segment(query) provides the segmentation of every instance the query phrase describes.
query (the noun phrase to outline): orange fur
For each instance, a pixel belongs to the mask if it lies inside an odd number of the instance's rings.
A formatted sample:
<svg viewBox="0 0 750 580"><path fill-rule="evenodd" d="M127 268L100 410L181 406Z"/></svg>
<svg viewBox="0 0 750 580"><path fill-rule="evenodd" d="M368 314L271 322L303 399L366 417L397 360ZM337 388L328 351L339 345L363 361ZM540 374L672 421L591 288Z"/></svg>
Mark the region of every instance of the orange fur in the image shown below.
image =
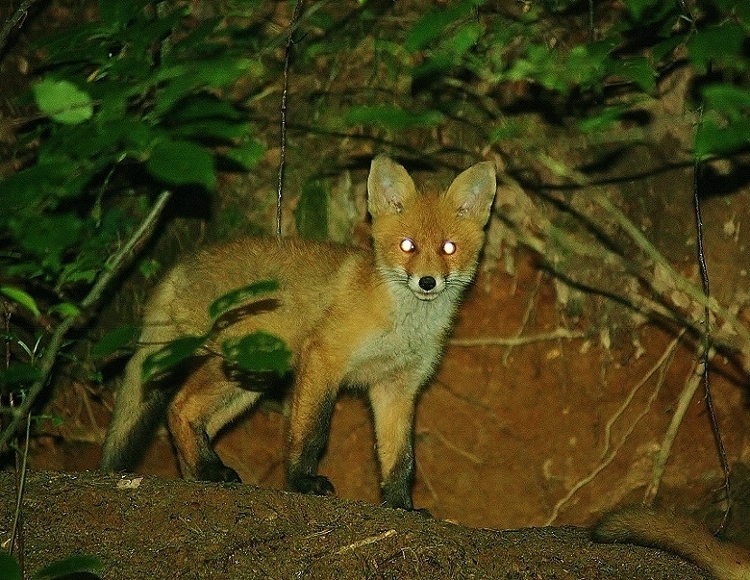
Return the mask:
<svg viewBox="0 0 750 580"><path fill-rule="evenodd" d="M143 385L139 376L145 356L182 334L203 334L210 325L207 307L218 295L263 279L278 280L279 290L249 307L249 311L228 321L215 342L263 329L283 339L293 354L295 382L292 392L286 484L293 490L325 494L334 492L329 480L317 474L317 463L325 445L333 403L342 385L366 389L375 422L383 499L388 506L412 508L410 489L413 466L412 431L414 404L420 389L434 372L462 292L474 276L495 191L495 170L490 162L479 163L460 174L446 192L418 193L405 168L383 156L374 159L368 179L368 206L373 219L373 251L323 243L269 239L238 239L198 252L179 263L158 286L146 308L141 344L127 368L107 437L101 467L106 470L132 469L161 406L168 405L167 418L184 477L235 480L238 475L222 464L209 444L224 426L255 403L261 394L248 390L224 373L221 359L208 353L191 361L187 378L169 401L158 387ZM208 344L206 353L220 352L218 345Z"/></svg>
<svg viewBox="0 0 750 580"><path fill-rule="evenodd" d="M706 570L718 580L750 580L750 552L738 546L718 540L701 525L689 518L641 506L631 506L607 513L593 529L593 537L595 541L610 543L628 543L661 549L672 552Z"/></svg>

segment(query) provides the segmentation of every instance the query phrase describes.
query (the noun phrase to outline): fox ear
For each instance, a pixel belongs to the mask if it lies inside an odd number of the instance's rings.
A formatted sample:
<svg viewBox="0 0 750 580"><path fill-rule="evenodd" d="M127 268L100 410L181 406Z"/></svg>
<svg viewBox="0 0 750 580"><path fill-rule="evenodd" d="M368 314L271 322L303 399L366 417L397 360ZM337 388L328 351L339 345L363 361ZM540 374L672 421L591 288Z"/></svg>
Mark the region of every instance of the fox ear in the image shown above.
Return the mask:
<svg viewBox="0 0 750 580"><path fill-rule="evenodd" d="M455 209L457 216L468 218L484 226L488 221L496 189L496 173L494 163L486 161L474 165L457 176L443 196Z"/></svg>
<svg viewBox="0 0 750 580"><path fill-rule="evenodd" d="M367 183L368 191L368 207L370 214L374 217L384 214L398 214L416 197L416 189L413 181L404 167L384 155L378 155L372 161Z"/></svg>

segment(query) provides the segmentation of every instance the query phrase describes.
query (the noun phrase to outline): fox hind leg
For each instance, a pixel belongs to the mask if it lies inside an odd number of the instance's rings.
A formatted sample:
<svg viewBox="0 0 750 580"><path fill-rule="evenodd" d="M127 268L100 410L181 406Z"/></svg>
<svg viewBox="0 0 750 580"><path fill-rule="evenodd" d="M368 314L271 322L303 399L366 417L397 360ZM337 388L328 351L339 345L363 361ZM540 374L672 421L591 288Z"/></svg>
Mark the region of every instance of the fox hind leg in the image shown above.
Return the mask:
<svg viewBox="0 0 750 580"><path fill-rule="evenodd" d="M176 449L181 472L184 478L211 481L240 482L240 477L234 470L223 463L213 448L213 441L223 428L255 404L262 393L242 389L237 383L227 380L223 370L221 358L217 357L211 359L189 376L182 388L173 399L167 414L168 426Z"/></svg>
<svg viewBox="0 0 750 580"><path fill-rule="evenodd" d="M305 402L300 410L300 404L293 402L290 432L290 440L286 471L287 488L292 491L325 496L334 494L335 490L329 479L317 473L318 463L327 443L331 418L335 401L335 396L331 395L318 400Z"/></svg>
<svg viewBox="0 0 750 580"><path fill-rule="evenodd" d="M288 451L286 462L286 487L291 491L325 496L334 494L335 490L329 479L317 473L319 461L328 441L331 419L338 389L337 372L338 362L320 355L322 349L312 340L306 346L302 354L291 399L291 410Z"/></svg>

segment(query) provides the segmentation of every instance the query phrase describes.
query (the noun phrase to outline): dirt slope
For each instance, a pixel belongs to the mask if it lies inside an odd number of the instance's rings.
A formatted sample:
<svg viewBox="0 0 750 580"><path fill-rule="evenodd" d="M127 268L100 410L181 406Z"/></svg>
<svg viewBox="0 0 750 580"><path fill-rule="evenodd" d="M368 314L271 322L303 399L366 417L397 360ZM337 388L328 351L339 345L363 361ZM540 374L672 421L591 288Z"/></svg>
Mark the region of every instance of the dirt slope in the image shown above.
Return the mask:
<svg viewBox="0 0 750 580"><path fill-rule="evenodd" d="M75 474L32 472L28 474L23 514L27 572L60 558L79 553L96 554L105 562L100 576L113 579L294 578L411 578L616 579L689 579L706 578L698 569L673 556L659 551L627 546L604 546L591 543L585 528L557 527L502 531L473 529L403 511L383 509L368 503L310 497L241 485L225 486L146 477L125 479L88 472ZM14 510L13 473L0 472L0 540L7 540Z"/></svg>

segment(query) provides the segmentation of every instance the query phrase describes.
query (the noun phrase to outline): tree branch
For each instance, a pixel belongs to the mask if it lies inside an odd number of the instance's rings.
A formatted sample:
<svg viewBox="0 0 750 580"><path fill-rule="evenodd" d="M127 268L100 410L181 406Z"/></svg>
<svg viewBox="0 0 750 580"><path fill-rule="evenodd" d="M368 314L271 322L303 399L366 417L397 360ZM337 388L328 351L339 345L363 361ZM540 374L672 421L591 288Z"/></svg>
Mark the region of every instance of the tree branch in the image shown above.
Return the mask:
<svg viewBox="0 0 750 580"><path fill-rule="evenodd" d="M16 26L20 26L26 18L29 10L38 0L24 0L21 4L7 21L0 32L0 56L4 52L5 46L12 31Z"/></svg>
<svg viewBox="0 0 750 580"><path fill-rule="evenodd" d="M10 421L0 436L0 451L7 446L22 422L29 413L35 401L46 386L67 333L74 327L83 325L90 317L94 307L100 300L105 290L117 275L121 272L131 259L152 235L159 217L171 195L171 191L163 191L158 197L151 210L128 241L105 265L102 274L81 303L82 311L79 316L71 316L64 319L53 333L42 357L40 367L41 376L32 384L22 402L17 408L13 409Z"/></svg>

